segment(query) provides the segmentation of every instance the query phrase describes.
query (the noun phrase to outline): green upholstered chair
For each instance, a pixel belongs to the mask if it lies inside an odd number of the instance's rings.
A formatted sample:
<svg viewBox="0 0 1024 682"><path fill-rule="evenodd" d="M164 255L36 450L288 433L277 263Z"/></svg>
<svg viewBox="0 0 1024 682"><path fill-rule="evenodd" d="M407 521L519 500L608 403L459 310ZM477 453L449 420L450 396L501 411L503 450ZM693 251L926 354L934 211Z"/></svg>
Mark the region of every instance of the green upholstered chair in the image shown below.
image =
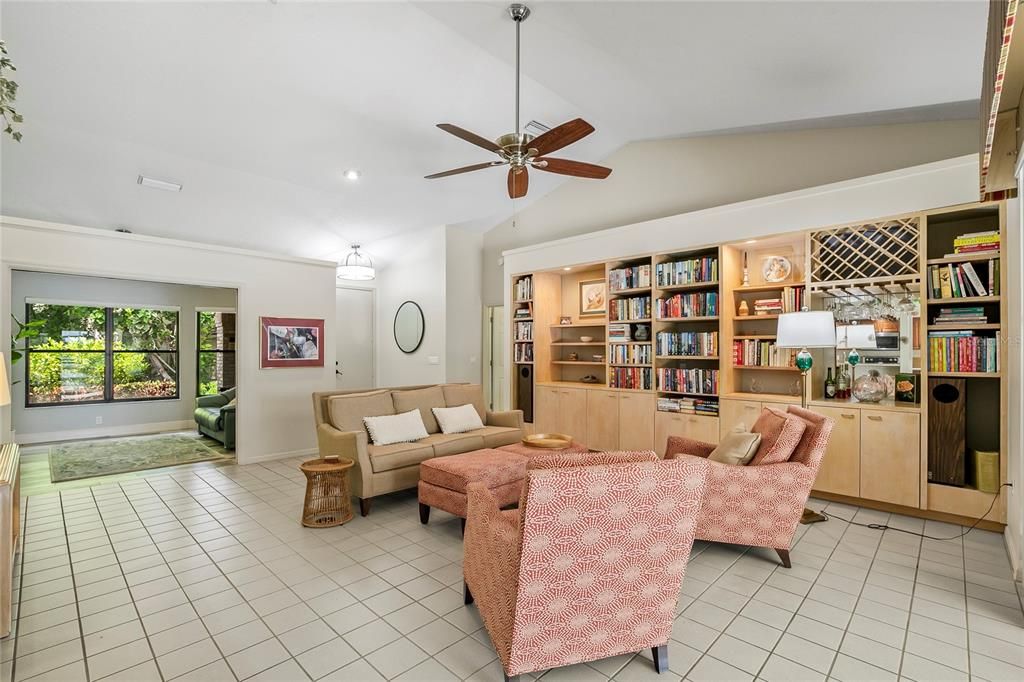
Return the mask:
<svg viewBox="0 0 1024 682"><path fill-rule="evenodd" d="M197 397L194 418L198 426L198 431L223 443L226 449L233 450L235 446L235 418L236 404L230 404L236 397L236 388L231 388L217 394Z"/></svg>

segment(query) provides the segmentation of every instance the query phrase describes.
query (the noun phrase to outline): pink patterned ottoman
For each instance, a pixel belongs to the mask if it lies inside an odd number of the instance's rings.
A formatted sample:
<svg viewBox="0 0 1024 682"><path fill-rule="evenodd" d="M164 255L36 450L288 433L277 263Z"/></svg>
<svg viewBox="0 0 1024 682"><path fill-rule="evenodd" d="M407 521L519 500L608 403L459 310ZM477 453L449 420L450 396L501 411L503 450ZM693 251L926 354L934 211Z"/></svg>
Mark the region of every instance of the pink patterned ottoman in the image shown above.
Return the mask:
<svg viewBox="0 0 1024 682"><path fill-rule="evenodd" d="M466 453L429 459L420 463L420 479L418 485L418 496L421 523L428 524L430 508L435 507L461 517L464 530L467 504L466 489L469 483L483 482L488 488L502 507L518 503L525 474L528 458L516 452L506 450L507 446L500 449L482 449Z"/></svg>

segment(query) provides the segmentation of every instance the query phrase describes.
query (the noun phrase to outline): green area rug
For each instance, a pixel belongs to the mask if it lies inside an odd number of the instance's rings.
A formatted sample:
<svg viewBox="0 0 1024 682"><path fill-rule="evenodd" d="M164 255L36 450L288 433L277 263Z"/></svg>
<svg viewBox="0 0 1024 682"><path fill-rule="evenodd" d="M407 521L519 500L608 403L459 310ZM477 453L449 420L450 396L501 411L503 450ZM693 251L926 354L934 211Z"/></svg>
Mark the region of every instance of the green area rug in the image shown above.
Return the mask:
<svg viewBox="0 0 1024 682"><path fill-rule="evenodd" d="M53 483L114 474L221 459L229 456L217 452L206 445L201 436L188 434L164 434L160 435L72 442L52 446L49 453L50 477Z"/></svg>

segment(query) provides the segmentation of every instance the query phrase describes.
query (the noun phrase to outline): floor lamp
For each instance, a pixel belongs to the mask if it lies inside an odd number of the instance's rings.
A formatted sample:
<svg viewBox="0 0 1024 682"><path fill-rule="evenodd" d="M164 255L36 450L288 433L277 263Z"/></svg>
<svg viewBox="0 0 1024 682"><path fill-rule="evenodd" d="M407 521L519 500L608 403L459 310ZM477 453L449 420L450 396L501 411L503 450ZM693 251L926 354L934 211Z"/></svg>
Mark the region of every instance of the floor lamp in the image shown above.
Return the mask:
<svg viewBox="0 0 1024 682"><path fill-rule="evenodd" d="M795 360L796 367L801 371L801 406L806 409L808 401L807 378L813 364L813 358L808 348L834 348L836 344L835 322L832 311L811 311L805 308L799 312L781 314L778 319L776 345L780 348L800 348ZM826 517L805 507L801 522L807 524L826 520Z"/></svg>

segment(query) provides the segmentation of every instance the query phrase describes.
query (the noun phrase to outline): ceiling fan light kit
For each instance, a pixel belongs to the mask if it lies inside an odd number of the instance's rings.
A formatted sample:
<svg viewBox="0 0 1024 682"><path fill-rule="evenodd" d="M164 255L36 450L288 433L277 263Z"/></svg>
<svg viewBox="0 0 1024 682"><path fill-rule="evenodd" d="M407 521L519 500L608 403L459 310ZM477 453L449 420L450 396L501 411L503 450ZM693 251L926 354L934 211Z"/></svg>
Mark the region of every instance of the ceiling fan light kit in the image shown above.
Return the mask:
<svg viewBox="0 0 1024 682"><path fill-rule="evenodd" d="M515 95L515 132L502 135L493 141L449 123L438 124L439 128L457 137L498 155L501 160L479 163L429 175L426 179L435 179L498 166L509 166L507 182L507 187L510 198L515 199L526 195L529 184L528 168L569 176L603 180L612 172L610 168L582 162L550 157L546 155L573 144L595 131L592 125L580 118L575 119L535 136L520 130L520 26L530 15L531 11L526 5L516 3L507 8L509 15L516 24Z"/></svg>

